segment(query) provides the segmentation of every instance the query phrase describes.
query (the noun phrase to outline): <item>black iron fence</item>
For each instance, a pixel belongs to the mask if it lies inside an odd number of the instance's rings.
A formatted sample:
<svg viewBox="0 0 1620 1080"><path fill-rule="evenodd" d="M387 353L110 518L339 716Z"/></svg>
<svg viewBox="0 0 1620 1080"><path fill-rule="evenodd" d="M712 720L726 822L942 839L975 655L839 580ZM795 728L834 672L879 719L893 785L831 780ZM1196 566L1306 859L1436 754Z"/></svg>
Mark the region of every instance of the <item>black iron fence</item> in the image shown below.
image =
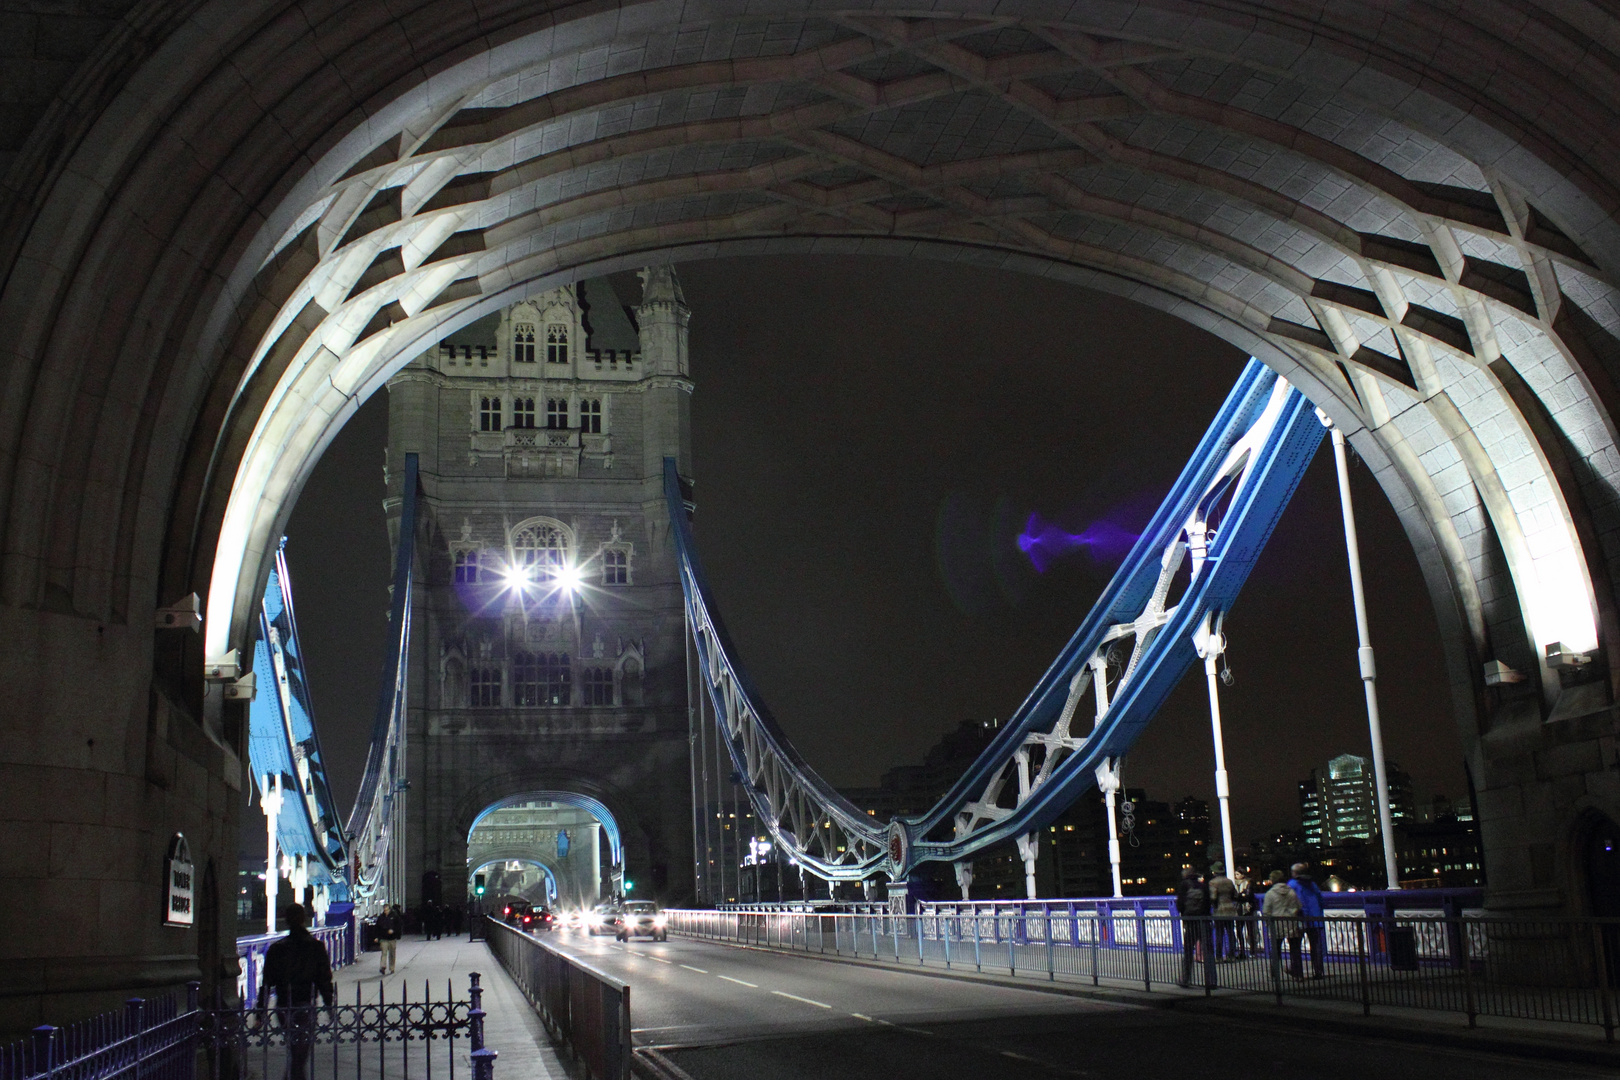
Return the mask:
<svg viewBox="0 0 1620 1080"><path fill-rule="evenodd" d="M554 1038L568 1046L593 1080L629 1080L632 1059L629 985L570 957L541 940L493 919L483 918L481 931L490 949L524 993Z"/></svg>
<svg viewBox="0 0 1620 1080"><path fill-rule="evenodd" d="M1620 920L1576 919L1540 920L1444 915L1372 916L1349 911L1315 919L1181 918L1168 911L1101 911L1072 907L1067 910L902 914L878 913L754 912L676 910L668 912L671 933L774 948L844 955L894 963L1006 973L1012 976L1130 986L1139 989L1270 996L1280 1004L1289 999L1349 1002L1369 1013L1375 1006L1464 1013L1471 1027L1482 1017L1592 1025L1613 1042L1616 1020L1615 988L1620 967Z"/></svg>
<svg viewBox="0 0 1620 1080"><path fill-rule="evenodd" d="M190 984L183 1006L174 996L152 1001L131 998L124 1009L63 1027L40 1026L29 1040L0 1048L0 1080L400 1080L491 1080L496 1052L484 1046L479 975L472 974L469 998L457 1001L449 985L445 997L436 1000L427 985L417 1000L401 985L392 1001L381 987L374 987L375 1000L367 1001L359 985L352 1004L280 1008L199 1007L197 983Z"/></svg>

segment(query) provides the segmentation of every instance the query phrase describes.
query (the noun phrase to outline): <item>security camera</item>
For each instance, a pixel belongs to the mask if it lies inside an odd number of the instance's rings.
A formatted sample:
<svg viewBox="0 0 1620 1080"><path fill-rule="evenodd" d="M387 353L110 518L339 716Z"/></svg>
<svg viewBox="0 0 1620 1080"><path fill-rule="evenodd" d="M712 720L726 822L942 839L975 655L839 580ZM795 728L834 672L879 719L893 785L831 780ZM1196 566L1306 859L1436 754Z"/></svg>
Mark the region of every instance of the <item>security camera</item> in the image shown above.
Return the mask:
<svg viewBox="0 0 1620 1080"><path fill-rule="evenodd" d="M200 610L200 599L195 592L171 605L157 609L155 616L155 626L159 629L185 629L199 633L203 625Z"/></svg>

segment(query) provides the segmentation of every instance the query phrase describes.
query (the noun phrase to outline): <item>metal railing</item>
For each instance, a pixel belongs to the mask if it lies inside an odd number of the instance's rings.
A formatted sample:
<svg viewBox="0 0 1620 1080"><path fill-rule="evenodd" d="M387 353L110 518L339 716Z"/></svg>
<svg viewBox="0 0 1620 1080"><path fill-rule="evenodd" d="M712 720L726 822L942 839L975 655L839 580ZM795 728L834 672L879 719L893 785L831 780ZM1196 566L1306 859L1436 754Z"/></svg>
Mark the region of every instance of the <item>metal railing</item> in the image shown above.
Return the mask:
<svg viewBox="0 0 1620 1080"><path fill-rule="evenodd" d="M442 1000L434 1000L429 986L415 1002L403 986L390 1001L379 986L374 1001L365 1001L357 984L353 1004L271 1008L199 1007L199 983L189 983L183 1007L175 996L152 1000L130 999L125 1008L62 1027L36 1027L30 1039L0 1048L0 1080L260 1080L279 1076L294 1080L452 1080L471 1069L471 1080L492 1080L496 1052L484 1046L479 974L473 973L469 998L456 1001L452 988Z"/></svg>
<svg viewBox="0 0 1620 1080"><path fill-rule="evenodd" d="M1430 914L1380 916L1330 911L1321 919L1182 918L1165 909L1107 910L1071 905L1061 909L916 915L670 910L670 933L762 947L848 956L878 961L1159 991L1265 995L1276 1000L1315 1000L1359 1004L1366 1015L1375 1007L1463 1013L1470 1027L1487 1018L1599 1026L1613 1042L1616 1022L1615 984L1620 973L1620 919L1520 919Z"/></svg>
<svg viewBox="0 0 1620 1080"><path fill-rule="evenodd" d="M537 938L485 916L483 933L489 948L524 993L554 1038L568 1046L593 1080L629 1080L632 1059L629 985L574 959Z"/></svg>
<svg viewBox="0 0 1620 1080"><path fill-rule="evenodd" d="M237 951L239 966L237 981L237 999L246 1008L255 1007L262 976L264 957L270 945L287 936L283 933L255 935L237 938ZM348 922L334 926L312 928L309 933L326 947L331 968L335 971L355 962L356 950L355 927L352 918Z"/></svg>

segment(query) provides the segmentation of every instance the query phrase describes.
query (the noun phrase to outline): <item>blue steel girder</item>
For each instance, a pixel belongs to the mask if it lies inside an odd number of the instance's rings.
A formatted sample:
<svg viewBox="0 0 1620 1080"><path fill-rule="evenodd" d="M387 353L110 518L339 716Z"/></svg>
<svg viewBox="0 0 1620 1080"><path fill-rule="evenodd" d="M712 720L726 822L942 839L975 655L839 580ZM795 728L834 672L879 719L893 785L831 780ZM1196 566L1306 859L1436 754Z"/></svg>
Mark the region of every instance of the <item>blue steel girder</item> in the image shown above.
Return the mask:
<svg viewBox="0 0 1620 1080"><path fill-rule="evenodd" d="M879 823L848 802L806 764L760 701L717 617L697 554L673 460L666 459L666 487L699 667L729 752L757 814L782 849L812 873L831 880L859 880L880 872L901 881L921 862L964 860L991 846L1038 831L1065 810L1085 787L1114 770L1196 658L1195 636L1214 627L1234 601L1325 433L1309 402L1276 373L1251 359L1169 494L1077 631L991 744L927 814Z"/></svg>
<svg viewBox="0 0 1620 1080"><path fill-rule="evenodd" d="M279 777L283 800L277 822L278 848L283 854L308 856L313 879L341 882L348 857L348 843L325 770L294 612L291 583L284 551L278 549L261 606L259 637L254 650L254 669L259 689L249 706L250 766L262 798L266 784Z"/></svg>

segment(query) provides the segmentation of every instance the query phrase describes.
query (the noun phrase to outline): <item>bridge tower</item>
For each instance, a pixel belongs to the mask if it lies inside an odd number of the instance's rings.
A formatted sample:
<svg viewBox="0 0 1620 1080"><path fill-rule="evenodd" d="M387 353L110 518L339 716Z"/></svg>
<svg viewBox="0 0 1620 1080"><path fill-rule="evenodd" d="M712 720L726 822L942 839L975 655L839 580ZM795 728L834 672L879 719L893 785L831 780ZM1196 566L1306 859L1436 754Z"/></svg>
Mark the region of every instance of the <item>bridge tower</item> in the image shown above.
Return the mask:
<svg viewBox="0 0 1620 1080"><path fill-rule="evenodd" d="M396 547L404 454L418 453L422 488L409 660L406 819L408 903L441 888L444 901L459 903L469 874L469 832L493 807L557 807L548 849L529 858L607 894L630 878L633 897L681 900L693 895L684 608L662 490L663 459L673 455L690 476L688 310L672 268L643 270L640 306L625 306L606 278L588 280L530 298L472 323L413 360L389 381L389 514ZM597 865L566 868L554 840L564 827L577 838L566 854ZM578 843L581 810L597 817L601 835Z"/></svg>

